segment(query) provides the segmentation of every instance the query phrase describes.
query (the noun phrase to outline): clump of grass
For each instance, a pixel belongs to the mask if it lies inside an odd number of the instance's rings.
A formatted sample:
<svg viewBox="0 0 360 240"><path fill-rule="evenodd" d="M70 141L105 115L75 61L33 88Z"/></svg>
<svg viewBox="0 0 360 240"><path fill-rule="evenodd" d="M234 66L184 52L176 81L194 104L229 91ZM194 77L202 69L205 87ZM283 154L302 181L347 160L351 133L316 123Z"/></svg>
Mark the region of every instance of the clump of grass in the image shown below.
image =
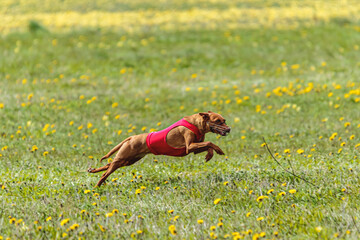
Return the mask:
<svg viewBox="0 0 360 240"><path fill-rule="evenodd" d="M34 34L35 33L47 33L49 32L47 28L43 25L37 21L34 20L30 20L28 24L28 28L29 32Z"/></svg>

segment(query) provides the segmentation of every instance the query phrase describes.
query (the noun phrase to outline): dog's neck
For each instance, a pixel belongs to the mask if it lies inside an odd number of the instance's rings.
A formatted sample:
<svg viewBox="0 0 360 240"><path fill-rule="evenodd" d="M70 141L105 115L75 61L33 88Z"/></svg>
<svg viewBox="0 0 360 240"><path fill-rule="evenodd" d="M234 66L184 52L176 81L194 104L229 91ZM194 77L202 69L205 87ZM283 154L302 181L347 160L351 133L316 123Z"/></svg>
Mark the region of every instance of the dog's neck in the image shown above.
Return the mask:
<svg viewBox="0 0 360 240"><path fill-rule="evenodd" d="M198 114L194 114L194 115L184 117L185 120L194 125L198 128L201 134L205 134L209 132L210 132L209 126L208 126L207 122L204 121L203 117Z"/></svg>

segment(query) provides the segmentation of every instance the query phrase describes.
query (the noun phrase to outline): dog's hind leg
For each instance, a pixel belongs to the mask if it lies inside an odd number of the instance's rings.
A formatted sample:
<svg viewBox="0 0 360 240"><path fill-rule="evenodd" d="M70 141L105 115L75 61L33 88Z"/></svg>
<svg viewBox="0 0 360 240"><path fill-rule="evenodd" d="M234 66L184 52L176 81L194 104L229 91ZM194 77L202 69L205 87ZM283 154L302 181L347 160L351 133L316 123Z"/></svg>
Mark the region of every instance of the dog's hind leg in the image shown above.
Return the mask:
<svg viewBox="0 0 360 240"><path fill-rule="evenodd" d="M128 160L119 160L115 159L110 165L107 170L102 176L99 181L96 185L96 187L98 187L102 185L109 176L110 175L116 170L121 167L128 166L129 166L135 163L140 160L143 156L139 157L138 157Z"/></svg>
<svg viewBox="0 0 360 240"><path fill-rule="evenodd" d="M106 170L106 172L102 176L96 186L102 185L109 176L117 169L121 167L128 166L133 164L142 158L147 154L150 153L146 143L146 139L148 134L142 134L130 137L129 137L127 141L123 141L123 143L119 149L113 161L108 165L98 169L90 170L92 172L96 172ZM110 153L114 152L112 150Z"/></svg>

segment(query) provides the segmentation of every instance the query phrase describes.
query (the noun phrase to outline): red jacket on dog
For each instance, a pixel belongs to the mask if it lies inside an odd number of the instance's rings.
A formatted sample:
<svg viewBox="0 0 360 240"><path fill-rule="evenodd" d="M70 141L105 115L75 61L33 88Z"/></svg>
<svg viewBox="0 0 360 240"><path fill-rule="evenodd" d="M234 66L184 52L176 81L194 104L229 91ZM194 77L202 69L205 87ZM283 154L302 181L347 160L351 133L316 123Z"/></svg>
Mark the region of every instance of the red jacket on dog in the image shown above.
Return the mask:
<svg viewBox="0 0 360 240"><path fill-rule="evenodd" d="M150 151L155 155L164 155L180 157L187 155L186 153L186 149L185 147L181 148L176 148L172 147L167 144L166 139L168 132L174 128L179 126L183 126L187 128L193 132L196 136L196 140L199 142L204 135L205 134L201 134L198 128L194 125L188 122L184 119L181 119L181 120L173 124L167 128L160 131L156 132L149 133L146 139L146 143Z"/></svg>

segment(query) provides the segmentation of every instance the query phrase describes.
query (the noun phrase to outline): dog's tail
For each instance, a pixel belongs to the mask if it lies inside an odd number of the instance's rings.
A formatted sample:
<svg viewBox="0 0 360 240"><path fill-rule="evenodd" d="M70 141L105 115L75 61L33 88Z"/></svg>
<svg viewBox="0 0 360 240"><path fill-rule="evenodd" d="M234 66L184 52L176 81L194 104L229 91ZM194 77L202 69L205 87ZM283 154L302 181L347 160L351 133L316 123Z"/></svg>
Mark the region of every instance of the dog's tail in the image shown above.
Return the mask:
<svg viewBox="0 0 360 240"><path fill-rule="evenodd" d="M130 140L130 137L126 139L116 146L109 152L104 156L100 159L100 163L103 160L108 158L121 148L122 145L126 142Z"/></svg>

